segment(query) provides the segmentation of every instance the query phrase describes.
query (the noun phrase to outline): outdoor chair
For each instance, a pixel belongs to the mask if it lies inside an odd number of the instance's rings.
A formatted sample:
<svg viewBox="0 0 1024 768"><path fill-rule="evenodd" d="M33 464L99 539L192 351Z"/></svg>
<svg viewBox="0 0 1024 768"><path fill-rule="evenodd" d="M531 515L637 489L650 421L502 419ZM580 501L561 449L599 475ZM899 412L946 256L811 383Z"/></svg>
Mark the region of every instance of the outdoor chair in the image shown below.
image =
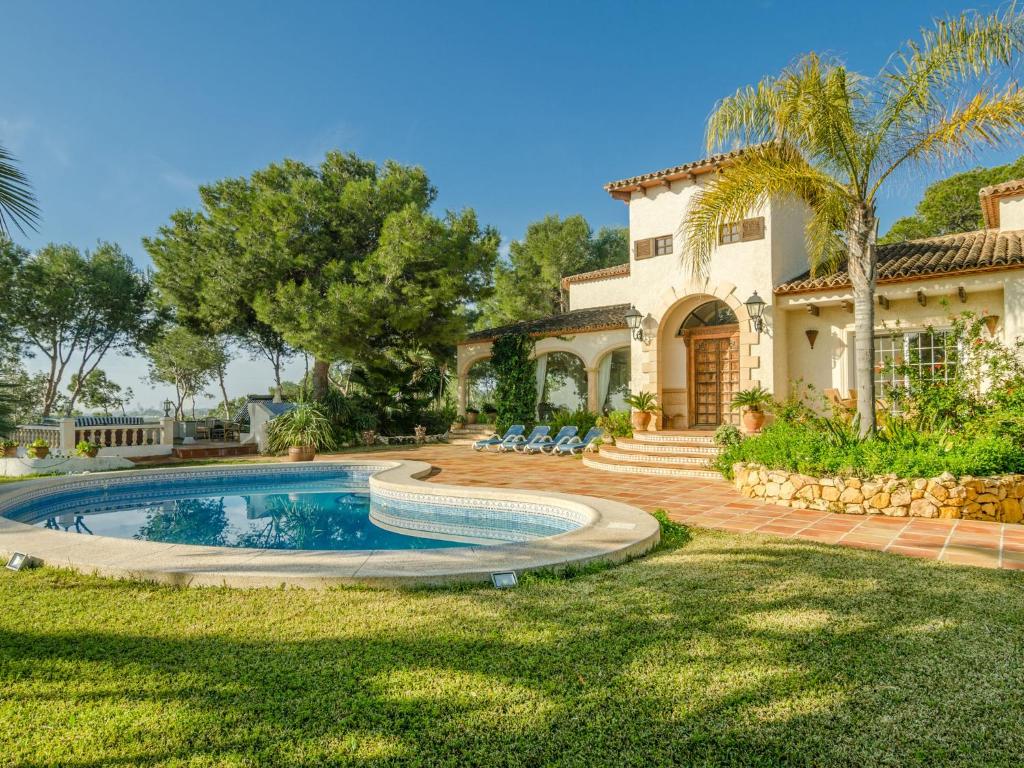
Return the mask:
<svg viewBox="0 0 1024 768"><path fill-rule="evenodd" d="M578 437L573 437L562 444L557 446L552 450L551 455L576 455L581 454L584 450L593 449L593 442L604 434L603 428L595 427L589 430L582 440Z"/></svg>
<svg viewBox="0 0 1024 768"><path fill-rule="evenodd" d="M555 446L563 444L576 435L578 428L577 426L563 426L553 438L549 436L545 436L524 447L524 452L531 454L540 452L549 453L553 451Z"/></svg>
<svg viewBox="0 0 1024 768"><path fill-rule="evenodd" d="M525 426L521 425L512 425L506 432L504 437L496 433L489 437L473 442L473 448L477 451L482 451L493 446L497 446L505 440L509 439L517 435L521 435L525 430Z"/></svg>
<svg viewBox="0 0 1024 768"><path fill-rule="evenodd" d="M497 447L498 452L508 452L517 450L517 446L524 445L532 442L541 436L545 435L550 431L550 427L545 425L535 426L527 438L520 434L502 442Z"/></svg>
<svg viewBox="0 0 1024 768"><path fill-rule="evenodd" d="M542 445L545 440L550 440L548 433L550 430L550 426L538 426L532 431L529 440L518 442L513 445L513 449L517 452L522 453L529 453L531 447Z"/></svg>

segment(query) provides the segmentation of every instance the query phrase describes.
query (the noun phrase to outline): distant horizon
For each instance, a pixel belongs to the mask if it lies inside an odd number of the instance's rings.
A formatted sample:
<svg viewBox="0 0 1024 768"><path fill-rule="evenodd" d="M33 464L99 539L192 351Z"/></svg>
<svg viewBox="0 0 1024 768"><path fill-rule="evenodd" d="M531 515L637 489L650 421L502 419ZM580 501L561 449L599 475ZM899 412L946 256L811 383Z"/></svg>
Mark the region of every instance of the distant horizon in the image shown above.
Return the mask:
<svg viewBox="0 0 1024 768"><path fill-rule="evenodd" d="M524 2L511 7L469 3L380 5L311 3L289 8L228 1L211 6L191 0L173 5L69 4L44 0L5 8L7 56L14 62L32 62L7 73L0 115L0 139L34 184L42 212L39 230L14 240L34 250L51 241L90 249L100 239L119 243L141 269L152 267L140 238L154 234L178 208L198 208L198 185L250 173L289 156L314 165L332 148L380 162L390 159L422 166L438 190L437 211L473 207L483 225L494 225L502 235L502 252L543 216L583 214L594 229L627 224L627 207L604 192L604 183L704 157L704 121L717 100L780 69L808 50L831 52L866 74L877 72L891 53L935 17L959 13L963 6L949 2L863 3L859 12L812 2L754 1L739 9L745 23L723 26L721 7L599 2L577 5ZM879 202L882 231L912 210L927 183L966 168L1010 162L1019 152L986 152L936 173L898 178ZM147 382L144 358L110 355L100 365L117 384L134 389L133 408L164 402L174 388ZM241 352L228 369L227 388L232 397L269 390L271 369ZM305 371L301 357L288 363L282 378L298 380ZM39 359L24 362L38 371ZM216 405L218 394L201 402Z"/></svg>

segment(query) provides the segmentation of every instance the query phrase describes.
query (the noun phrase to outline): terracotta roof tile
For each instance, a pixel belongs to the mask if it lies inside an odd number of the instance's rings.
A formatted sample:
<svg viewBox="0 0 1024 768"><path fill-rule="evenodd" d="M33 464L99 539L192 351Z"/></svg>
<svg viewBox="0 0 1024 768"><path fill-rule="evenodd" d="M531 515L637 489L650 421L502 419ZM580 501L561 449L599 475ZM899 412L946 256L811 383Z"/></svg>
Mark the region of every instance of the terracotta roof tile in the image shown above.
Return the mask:
<svg viewBox="0 0 1024 768"><path fill-rule="evenodd" d="M561 282L562 288L567 291L569 285L571 284L609 279L613 279L630 275L630 263L626 263L612 266L588 272L576 274L564 277Z"/></svg>
<svg viewBox="0 0 1024 768"><path fill-rule="evenodd" d="M893 282L929 276L997 270L1024 266L1024 231L1003 231L988 229L880 246L878 248L878 283ZM776 294L796 293L849 287L850 283L845 264L832 274L813 277L809 271L776 287Z"/></svg>
<svg viewBox="0 0 1024 768"><path fill-rule="evenodd" d="M603 187L610 193L628 187L634 187L642 185L645 181L654 181L680 175L711 170L725 162L741 155L745 151L741 148L730 152L717 154L695 161L628 178L610 182Z"/></svg>
<svg viewBox="0 0 1024 768"><path fill-rule="evenodd" d="M625 314L630 308L629 304L614 305L575 310L565 313L474 332L468 335L463 343L490 341L504 334L516 332L526 333L532 336L542 337L592 331L626 328Z"/></svg>
<svg viewBox="0 0 1024 768"><path fill-rule="evenodd" d="M1024 179L1016 179L982 188L979 192L979 199L986 227L998 228L1000 224L999 217L999 199L1024 193Z"/></svg>

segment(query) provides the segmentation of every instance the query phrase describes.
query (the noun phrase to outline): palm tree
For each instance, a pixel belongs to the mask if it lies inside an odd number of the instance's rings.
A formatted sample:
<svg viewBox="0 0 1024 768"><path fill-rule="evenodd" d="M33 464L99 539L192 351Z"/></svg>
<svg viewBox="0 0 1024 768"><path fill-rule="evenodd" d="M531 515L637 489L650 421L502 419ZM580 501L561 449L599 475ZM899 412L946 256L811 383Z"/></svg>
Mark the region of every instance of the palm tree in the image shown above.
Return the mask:
<svg viewBox="0 0 1024 768"><path fill-rule="evenodd" d="M809 214L805 233L811 270L834 269L845 261L853 288L855 311L857 405L862 436L874 431L874 297L876 282L877 198L884 184L898 173L920 172L930 166L967 156L978 147L1000 147L1024 137L1024 92L1009 78L1024 46L1024 16L1013 5L988 16L971 12L935 23L934 28L923 30L919 41L907 42L874 78L848 70L840 61L810 53L774 77L768 77L720 101L709 118L706 135L709 152L741 145L747 148L721 173L699 191L681 228L687 240L687 253L696 274L705 274L722 224L739 220L771 198L795 198L806 204Z"/></svg>
<svg viewBox="0 0 1024 768"><path fill-rule="evenodd" d="M0 144L0 236L10 237L10 223L13 223L24 235L25 227L34 228L38 218L37 204L28 179L17 166L15 158Z"/></svg>

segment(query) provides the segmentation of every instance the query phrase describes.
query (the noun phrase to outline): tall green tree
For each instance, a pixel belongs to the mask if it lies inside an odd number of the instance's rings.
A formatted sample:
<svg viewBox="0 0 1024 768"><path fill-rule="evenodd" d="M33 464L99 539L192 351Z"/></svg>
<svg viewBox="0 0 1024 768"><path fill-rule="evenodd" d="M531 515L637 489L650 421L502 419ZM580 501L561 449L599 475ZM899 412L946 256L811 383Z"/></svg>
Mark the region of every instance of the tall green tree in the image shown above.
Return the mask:
<svg viewBox="0 0 1024 768"><path fill-rule="evenodd" d="M184 404L186 399L191 399L193 418L195 414L195 398L216 378L224 360L224 350L216 341L194 333L182 326L173 326L146 347L146 353L149 360L149 378L152 382L173 385L175 389L175 413L178 418L185 418Z"/></svg>
<svg viewBox="0 0 1024 768"><path fill-rule="evenodd" d="M1024 18L1013 5L991 16L969 13L937 22L895 53L875 77L860 75L836 60L809 53L776 76L768 77L720 101L707 122L708 151L745 145L746 151L698 192L683 224L689 257L696 273L706 272L722 224L739 220L771 198L790 197L803 201L809 214L805 236L812 269L830 268L844 261L852 282L855 310L855 364L861 434L875 430L874 340L874 301L877 267L877 198L894 174L919 172L926 167L961 157L980 146L1002 146L1024 137L1024 93L1009 76L1024 47Z"/></svg>
<svg viewBox="0 0 1024 768"><path fill-rule="evenodd" d="M422 169L389 162L382 167L348 153L330 152L317 169L290 159L254 173L248 178L226 180L200 188L203 211L175 213L170 224L144 243L158 267L156 282L161 292L186 322L194 320L215 332L239 333L257 323L274 332L290 347L313 354L313 397L325 396L331 361L373 362L412 342L437 354L450 349L467 328L467 307L487 296L497 251L497 233L480 227L472 210L435 217L428 211L437 194Z"/></svg>
<svg viewBox="0 0 1024 768"><path fill-rule="evenodd" d="M104 415L110 415L113 410L120 410L123 415L134 394L131 388L124 388L109 378L102 369L96 368L86 375L85 380L80 383L77 373L72 374L68 390L71 394L78 393L78 400L83 407L99 411Z"/></svg>
<svg viewBox="0 0 1024 768"><path fill-rule="evenodd" d="M26 227L34 229L39 217L37 202L28 179L20 169L15 158L0 144L0 237L11 237L11 223L24 233Z"/></svg>
<svg viewBox="0 0 1024 768"><path fill-rule="evenodd" d="M1024 156L1013 163L989 168L977 168L942 179L928 186L916 207L915 214L895 221L889 231L878 240L881 245L980 229L985 227L978 194L984 187L1024 177Z"/></svg>
<svg viewBox="0 0 1024 768"><path fill-rule="evenodd" d="M484 305L479 327L493 327L565 312L569 309L567 292L562 289L562 277L627 262L629 258L628 232L626 228L603 228L594 236L591 227L582 216L576 215L562 219L554 214L529 225L525 238L511 243L507 261L499 264L495 271L495 289L493 297Z"/></svg>
<svg viewBox="0 0 1024 768"><path fill-rule="evenodd" d="M0 242L0 326L5 328L16 345L27 354L41 356L47 363L46 381L41 416L49 416L61 394L61 385L66 373L73 372L78 383L84 382L110 351L134 352L152 333L157 322L150 305L150 284L148 276L140 271L117 244L101 242L93 251L82 251L71 245L46 245L33 255L6 239ZM74 388L64 406L67 413L72 411L81 393L80 388Z"/></svg>

